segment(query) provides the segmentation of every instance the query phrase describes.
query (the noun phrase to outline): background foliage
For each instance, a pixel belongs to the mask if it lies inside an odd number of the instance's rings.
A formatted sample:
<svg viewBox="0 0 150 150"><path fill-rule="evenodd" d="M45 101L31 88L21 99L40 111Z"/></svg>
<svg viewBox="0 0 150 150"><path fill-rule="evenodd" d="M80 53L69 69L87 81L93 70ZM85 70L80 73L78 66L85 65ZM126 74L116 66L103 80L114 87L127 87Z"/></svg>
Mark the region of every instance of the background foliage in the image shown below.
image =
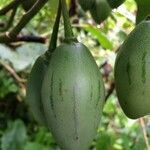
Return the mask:
<svg viewBox="0 0 150 150"><path fill-rule="evenodd" d="M2 150L59 150L59 148L49 131L45 128L37 124L28 110L25 97L26 93L26 80L28 76L35 59L47 49L48 43L47 39L47 44L31 43L25 43L21 42L13 44L7 45L0 44L0 146ZM113 88L114 83L113 72L114 62L118 48L135 26L135 19L137 7L134 0L126 0L125 3L116 9L114 9L110 17L105 22L100 25L96 25L87 11L86 15L82 10L78 10L78 14L71 17L73 28L78 40L88 46L102 72L106 89L110 92ZM114 90L108 98L103 111L103 114L96 138L93 142L90 149L95 150L143 150L147 149L145 142L144 134L146 133L148 138L150 135L150 122L147 117L140 120L131 120L126 117L121 109L117 100L115 91ZM48 38L49 39L54 21L54 16L56 12L57 3L56 0L51 0L46 5L23 30L21 34L38 35ZM61 22L61 26L59 32L59 43L63 40L63 26ZM20 8L15 19L17 22L23 13L22 7ZM6 16L0 17L0 22L5 22L10 14L8 13ZM9 0L1 0L0 4L0 8L9 2Z"/></svg>

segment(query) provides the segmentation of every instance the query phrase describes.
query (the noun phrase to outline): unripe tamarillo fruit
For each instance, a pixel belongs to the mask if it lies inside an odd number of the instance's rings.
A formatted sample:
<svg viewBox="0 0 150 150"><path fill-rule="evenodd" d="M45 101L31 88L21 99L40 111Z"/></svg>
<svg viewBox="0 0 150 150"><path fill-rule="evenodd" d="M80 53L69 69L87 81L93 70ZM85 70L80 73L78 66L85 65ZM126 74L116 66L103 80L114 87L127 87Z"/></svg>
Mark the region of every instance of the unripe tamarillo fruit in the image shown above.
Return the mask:
<svg viewBox="0 0 150 150"><path fill-rule="evenodd" d="M35 4L37 0L21 0L22 6L25 11L29 11L27 10L31 9L31 7Z"/></svg>
<svg viewBox="0 0 150 150"><path fill-rule="evenodd" d="M115 77L116 89L119 101L122 108L126 115L130 118L135 119L150 114L150 21L144 21L139 24L136 27L131 33L121 47L116 60L115 67Z"/></svg>
<svg viewBox="0 0 150 150"><path fill-rule="evenodd" d="M108 3L107 0L95 0L94 6L90 9L90 12L95 22L98 24L102 23L105 19L108 19L106 18L110 15L111 11L111 8Z"/></svg>
<svg viewBox="0 0 150 150"><path fill-rule="evenodd" d="M141 22L143 20L149 15L150 15L150 0L135 0L137 4L137 9L136 24L137 24Z"/></svg>
<svg viewBox="0 0 150 150"><path fill-rule="evenodd" d="M48 69L45 75L42 87L42 100L44 108L45 114L49 128L60 147L65 150L87 150L96 134L99 123L101 117L104 99L104 87L101 75L99 70L92 56L87 48L83 44L76 42L68 42L70 43L65 43L56 48L53 54L49 63Z"/></svg>
<svg viewBox="0 0 150 150"><path fill-rule="evenodd" d="M43 56L38 57L33 67L29 76L28 82L27 85L27 102L31 111L32 112L35 119L39 124L47 126L46 123L44 111L42 102L41 97L41 91L43 79L46 71L48 67L47 61L46 60L45 55L41 55Z"/></svg>
<svg viewBox="0 0 150 150"><path fill-rule="evenodd" d="M120 6L121 4L125 2L125 0L107 0L109 4L111 7L112 8L116 8Z"/></svg>
<svg viewBox="0 0 150 150"><path fill-rule="evenodd" d="M83 9L84 10L86 11L91 9L93 6L95 0L78 0L79 3Z"/></svg>

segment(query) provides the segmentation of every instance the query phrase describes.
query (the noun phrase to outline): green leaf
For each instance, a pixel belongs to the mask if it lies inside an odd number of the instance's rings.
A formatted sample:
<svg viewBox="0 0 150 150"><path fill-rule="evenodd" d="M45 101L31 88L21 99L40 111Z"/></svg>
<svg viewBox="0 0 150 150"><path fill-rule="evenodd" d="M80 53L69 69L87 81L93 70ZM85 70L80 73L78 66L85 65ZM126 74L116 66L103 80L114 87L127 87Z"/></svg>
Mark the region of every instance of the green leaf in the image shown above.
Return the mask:
<svg viewBox="0 0 150 150"><path fill-rule="evenodd" d="M20 71L26 68L33 63L34 63L34 62L38 56L42 55L47 49L47 47L45 45L37 43L36 44L34 43L28 43L26 44L25 44L16 49L17 54L16 59L11 60L13 64L13 68L14 66L15 70Z"/></svg>
<svg viewBox="0 0 150 150"><path fill-rule="evenodd" d="M98 28L94 26L88 25L82 27L87 31L91 33L91 35L95 37L99 42L103 48L109 49L113 49L113 45L111 41L109 40L105 34L106 33L104 33Z"/></svg>
<svg viewBox="0 0 150 150"><path fill-rule="evenodd" d="M47 46L46 46L43 44L35 43L37 44L33 43L26 43L28 44L23 44L23 45L17 48L16 47L16 51L14 51L8 47L5 46L0 44L0 59L4 60L8 60L12 65L14 69L18 72L19 71L21 71L25 69L32 64L33 64L37 57L41 55L47 50Z"/></svg>
<svg viewBox="0 0 150 150"><path fill-rule="evenodd" d="M36 142L32 143L34 142L28 142L25 146L24 150L53 150L51 149L50 148L38 143L34 143Z"/></svg>
<svg viewBox="0 0 150 150"><path fill-rule="evenodd" d="M111 135L110 137L107 133L101 133L98 138L97 140L96 147L97 150L110 150L111 148L112 143L111 139Z"/></svg>
<svg viewBox="0 0 150 150"><path fill-rule="evenodd" d="M43 127L39 127L35 135L35 139L34 140L39 143L47 143L52 144L50 143L55 143L55 142L52 135L48 130L47 128Z"/></svg>
<svg viewBox="0 0 150 150"><path fill-rule="evenodd" d="M26 129L23 122L20 120L18 120L14 122L9 124L8 127L8 128L4 134L3 135L1 141L2 145L1 143L1 149L4 150L23 150L24 148L25 142L26 144L27 138Z"/></svg>
<svg viewBox="0 0 150 150"><path fill-rule="evenodd" d="M12 77L8 76L4 71L1 71L0 74L0 98L4 98L7 94L12 93L16 93L18 90L18 88L14 81Z"/></svg>

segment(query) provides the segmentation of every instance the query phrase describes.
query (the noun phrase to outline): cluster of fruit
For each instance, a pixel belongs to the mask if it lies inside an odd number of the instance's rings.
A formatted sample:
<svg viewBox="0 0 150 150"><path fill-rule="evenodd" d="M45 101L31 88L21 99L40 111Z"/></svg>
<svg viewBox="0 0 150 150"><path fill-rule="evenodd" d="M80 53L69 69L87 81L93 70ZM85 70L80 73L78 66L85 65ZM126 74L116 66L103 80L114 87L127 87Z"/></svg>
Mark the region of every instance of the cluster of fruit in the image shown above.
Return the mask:
<svg viewBox="0 0 150 150"><path fill-rule="evenodd" d="M39 123L43 124L50 129L57 142L63 149L68 150L86 150L91 143L97 131L98 126L100 121L102 110L104 102L104 86L100 72L98 67L93 57L87 47L81 43L80 43L74 38L69 20L68 12L66 8L66 4L64 0L61 0L62 4L62 11L64 20L65 34L65 40L60 46L56 47L56 30L57 29L53 30L53 34L51 40L51 45L48 51L37 59L32 69L28 82L27 93L27 97L28 103L35 118ZM58 14L56 21L60 17L60 7ZM54 28L58 27L58 20L57 22L56 26L56 22Z"/></svg>
<svg viewBox="0 0 150 150"><path fill-rule="evenodd" d="M79 3L84 11L88 11L90 12L92 17L95 21L95 22L99 24L101 23L109 17L111 13L111 10L118 7L126 1L124 0L78 0ZM135 0L135 1L137 5L137 13L136 22L137 24L141 22L144 18L150 14L150 0Z"/></svg>
<svg viewBox="0 0 150 150"><path fill-rule="evenodd" d="M49 48L47 52L36 60L29 77L27 89L27 100L35 118L39 123L44 125L49 128L60 147L66 150L87 150L91 143L97 131L103 109L105 93L103 81L98 67L95 61L87 47L81 43L79 43L73 35L65 0L60 0L58 11ZM115 79L117 95L122 108L127 116L134 119L141 117L150 113L150 72L149 68L150 46L150 22L148 17L147 19L138 24L120 48L116 61L115 68ZM61 13L61 12L62 11L64 22L65 36L65 40L60 46L56 46L57 37ZM88 5L84 5L85 9L89 7L87 2L79 0L82 6L82 1ZM114 8L113 2L109 0L109 4ZM102 11L104 7L101 9L96 9L97 12ZM96 0L96 2L104 2L104 0ZM86 0L91 2L94 0Z"/></svg>
<svg viewBox="0 0 150 150"><path fill-rule="evenodd" d="M79 3L85 12L86 11L90 11L92 17L95 21L95 22L99 24L101 23L106 19L107 19L108 16L110 16L111 12L112 9L116 8L122 4L125 0L78 0L79 2Z"/></svg>
<svg viewBox="0 0 150 150"><path fill-rule="evenodd" d="M80 5L84 11L88 11L90 12L92 17L96 23L100 24L101 23L105 20L110 16L111 12L112 9L117 8L126 1L124 0L78 0L78 1ZM146 16L150 14L150 0L135 0L138 10L137 8L137 13L136 22L137 24L141 22L145 17ZM23 7L25 11L27 11L38 1L36 0L22 0L22 7Z"/></svg>

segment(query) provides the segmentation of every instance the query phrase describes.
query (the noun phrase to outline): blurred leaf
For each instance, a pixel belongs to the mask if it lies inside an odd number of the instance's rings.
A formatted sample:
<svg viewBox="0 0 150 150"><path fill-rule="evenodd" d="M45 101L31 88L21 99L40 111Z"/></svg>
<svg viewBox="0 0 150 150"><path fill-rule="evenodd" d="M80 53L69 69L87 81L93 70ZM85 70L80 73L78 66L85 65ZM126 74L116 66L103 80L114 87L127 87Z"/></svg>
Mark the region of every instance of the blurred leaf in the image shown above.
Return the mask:
<svg viewBox="0 0 150 150"><path fill-rule="evenodd" d="M110 96L110 101L108 101L105 103L104 110L102 110L106 113L110 114L110 115L115 113L116 110L115 105L116 103L113 97L112 99Z"/></svg>
<svg viewBox="0 0 150 150"><path fill-rule="evenodd" d="M0 74L0 98L4 98L7 94L12 93L16 93L18 90L18 88L14 81L11 77L7 76L5 72L3 71L1 71Z"/></svg>
<svg viewBox="0 0 150 150"><path fill-rule="evenodd" d="M36 43L37 44L33 43L28 43L21 46L22 47L17 48L16 53L17 51L17 56L15 60L13 60L13 65L15 68L15 69L19 71L24 69L28 67L29 65L33 64L36 59L38 56L43 54L47 49L47 47L45 45Z"/></svg>
<svg viewBox="0 0 150 150"><path fill-rule="evenodd" d="M24 150L53 150L50 148L45 146L38 143L30 142L29 142L25 145Z"/></svg>
<svg viewBox="0 0 150 150"><path fill-rule="evenodd" d="M127 37L127 36L126 32L125 32L121 30L117 33L117 35L119 38L119 42L123 42Z"/></svg>
<svg viewBox="0 0 150 150"><path fill-rule="evenodd" d="M112 142L111 141L111 137L106 133L100 133L100 134L97 140L96 147L97 150L111 150Z"/></svg>
<svg viewBox="0 0 150 150"><path fill-rule="evenodd" d="M139 139L139 140L135 142L137 143L133 145L132 150L147 150L146 145L143 139Z"/></svg>
<svg viewBox="0 0 150 150"><path fill-rule="evenodd" d="M51 134L48 130L47 128L43 127L39 127L36 135L35 136L35 141L39 143L48 143L46 144L50 143L48 144L54 143L55 143L55 142L52 135Z"/></svg>
<svg viewBox="0 0 150 150"><path fill-rule="evenodd" d="M30 65L34 63L34 62L38 56L43 54L47 49L47 47L43 44L35 43L37 44L33 43L27 43L16 49L16 51L13 51L9 48L5 46L1 45L0 46L0 58L3 60L7 60L11 62L13 66L16 71L21 71L25 69Z"/></svg>
<svg viewBox="0 0 150 150"><path fill-rule="evenodd" d="M109 49L113 49L113 44L112 43L102 31L99 31L101 30L97 28L97 27L89 25L85 26L82 27L87 31L91 33L91 35L95 37L99 42L102 46L104 48Z"/></svg>
<svg viewBox="0 0 150 150"><path fill-rule="evenodd" d="M2 137L1 143L2 141L2 147L1 145L2 150L23 150L25 144L27 140L26 129L23 122L20 120L18 120L14 122L9 124L8 128Z"/></svg>
<svg viewBox="0 0 150 150"><path fill-rule="evenodd" d="M130 150L131 142L131 141L128 135L123 134L120 138L122 139L122 143L124 150Z"/></svg>
<svg viewBox="0 0 150 150"><path fill-rule="evenodd" d="M8 47L4 45L0 44L0 59L12 60L15 56L16 58L16 53L13 51Z"/></svg>

